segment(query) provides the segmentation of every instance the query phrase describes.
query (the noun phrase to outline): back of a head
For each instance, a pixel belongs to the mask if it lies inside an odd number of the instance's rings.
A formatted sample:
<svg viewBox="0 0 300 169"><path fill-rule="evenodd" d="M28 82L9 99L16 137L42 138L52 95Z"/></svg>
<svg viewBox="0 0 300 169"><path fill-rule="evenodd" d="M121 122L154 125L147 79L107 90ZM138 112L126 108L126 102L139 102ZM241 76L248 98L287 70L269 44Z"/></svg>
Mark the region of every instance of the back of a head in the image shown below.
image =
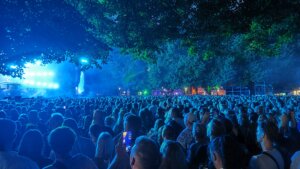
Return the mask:
<svg viewBox="0 0 300 169"><path fill-rule="evenodd" d="M141 130L142 125L141 118L135 115L131 114L130 114L126 116L124 122L124 129L128 131L132 131L136 132L140 130Z"/></svg>
<svg viewBox="0 0 300 169"><path fill-rule="evenodd" d="M154 119L152 112L148 110L150 109L147 108L142 109L139 113L139 116L141 119L144 127L148 130L152 127L153 127Z"/></svg>
<svg viewBox="0 0 300 169"><path fill-rule="evenodd" d="M89 133L91 137L98 138L98 137L102 131L101 126L100 126L97 124L91 124L89 128Z"/></svg>
<svg viewBox="0 0 300 169"><path fill-rule="evenodd" d="M112 136L107 132L102 132L99 136L97 140L96 151L96 157L101 157L105 160L110 160L111 157L113 153L114 148L113 143Z"/></svg>
<svg viewBox="0 0 300 169"><path fill-rule="evenodd" d="M34 110L32 110L28 112L28 116L29 122L33 123L37 123L39 119L38 115L38 111Z"/></svg>
<svg viewBox="0 0 300 169"><path fill-rule="evenodd" d="M1 110L0 113L0 118L6 118L7 117L7 113L5 111Z"/></svg>
<svg viewBox="0 0 300 169"><path fill-rule="evenodd" d="M105 125L110 127L114 125L115 122L113 117L111 116L106 116L104 121Z"/></svg>
<svg viewBox="0 0 300 169"><path fill-rule="evenodd" d="M152 140L144 136L141 136L136 139L135 144L131 152L131 156L135 158L140 165L141 168L144 169L156 169L159 167L160 163L160 154L159 149L156 143Z"/></svg>
<svg viewBox="0 0 300 169"><path fill-rule="evenodd" d="M16 109L11 109L8 113L8 114L11 120L12 119L14 121L16 121L18 119L19 113Z"/></svg>
<svg viewBox="0 0 300 169"><path fill-rule="evenodd" d="M216 137L224 135L226 133L226 129L224 124L222 123L223 122L217 119L214 119L210 121L207 127L207 135L211 140Z"/></svg>
<svg viewBox="0 0 300 169"><path fill-rule="evenodd" d="M97 109L95 111L94 109L93 116L93 123L95 123L101 126L105 125L104 124L104 114L101 110Z"/></svg>
<svg viewBox="0 0 300 169"><path fill-rule="evenodd" d="M193 113L190 112L184 115L184 122L186 127L192 128L193 123L196 121L196 115Z"/></svg>
<svg viewBox="0 0 300 169"><path fill-rule="evenodd" d="M41 110L43 111L39 111L38 115L39 119L43 122L46 122L48 119L49 121L50 115L46 110Z"/></svg>
<svg viewBox="0 0 300 169"><path fill-rule="evenodd" d="M221 159L222 163L224 169L237 169L242 168L244 156L243 152L240 145L239 144L232 136L226 135L224 136L217 137L213 140L212 140L209 146L209 150L212 158L214 158L213 155L213 153L217 153Z"/></svg>
<svg viewBox="0 0 300 169"><path fill-rule="evenodd" d="M62 114L60 113L53 113L51 116L50 121L49 119L49 124L51 129L54 129L62 125L64 118Z"/></svg>
<svg viewBox="0 0 300 169"><path fill-rule="evenodd" d="M176 134L173 127L169 125L164 125L162 129L162 137L167 140L176 140L177 136L176 138Z"/></svg>
<svg viewBox="0 0 300 169"><path fill-rule="evenodd" d="M233 124L231 120L227 118L223 118L225 119L222 119L223 124L224 123L226 134L231 134L231 133L233 129Z"/></svg>
<svg viewBox="0 0 300 169"><path fill-rule="evenodd" d="M55 153L59 154L64 155L68 154L71 150L75 142L76 136L76 135L73 130L68 127L59 127L53 130L52 130L48 137L48 141L50 146Z"/></svg>
<svg viewBox="0 0 300 169"><path fill-rule="evenodd" d="M176 139L180 133L183 129L181 125L174 120L172 120L168 122L167 125L170 125L173 129L173 131L175 134Z"/></svg>
<svg viewBox="0 0 300 169"><path fill-rule="evenodd" d="M187 169L188 167L185 155L184 150L178 142L174 141L166 141L164 146L162 150L162 162L160 168L161 169Z"/></svg>
<svg viewBox="0 0 300 169"><path fill-rule="evenodd" d="M44 144L42 135L40 131L36 130L28 130L23 136L20 143L19 148L19 154L22 155L31 157L35 157L40 156L42 151L43 147Z"/></svg>
<svg viewBox="0 0 300 169"><path fill-rule="evenodd" d="M69 118L64 120L62 125L70 128L76 132L77 132L78 128L77 122L72 118Z"/></svg>
<svg viewBox="0 0 300 169"><path fill-rule="evenodd" d="M193 127L193 131L192 132L194 137L198 140L202 140L206 139L206 125L199 122L195 123L194 123Z"/></svg>
<svg viewBox="0 0 300 169"><path fill-rule="evenodd" d="M182 118L182 115L179 108L175 107L174 106L171 110L171 117L176 118Z"/></svg>
<svg viewBox="0 0 300 169"><path fill-rule="evenodd" d="M278 127L277 126L273 121L268 120L266 121L259 122L257 127L263 131L263 132L272 143L274 144L278 141L279 131Z"/></svg>
<svg viewBox="0 0 300 169"><path fill-rule="evenodd" d="M12 143L14 140L16 133L16 124L12 120L6 119L0 119L0 150L4 150L8 148Z"/></svg>
<svg viewBox="0 0 300 169"><path fill-rule="evenodd" d="M154 128L157 132L158 130L158 129L164 125L164 123L162 119L157 119L155 122Z"/></svg>

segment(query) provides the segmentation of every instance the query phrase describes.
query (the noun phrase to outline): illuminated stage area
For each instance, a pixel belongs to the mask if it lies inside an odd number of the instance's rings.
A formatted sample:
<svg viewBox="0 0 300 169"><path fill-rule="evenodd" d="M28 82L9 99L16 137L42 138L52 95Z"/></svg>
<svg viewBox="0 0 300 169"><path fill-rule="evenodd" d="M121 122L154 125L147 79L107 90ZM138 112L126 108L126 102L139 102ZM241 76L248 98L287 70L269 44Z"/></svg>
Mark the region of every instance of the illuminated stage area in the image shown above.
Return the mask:
<svg viewBox="0 0 300 169"><path fill-rule="evenodd" d="M122 91L124 90L128 91L129 87L128 84L124 83L124 75L117 73L111 73L119 71L119 67L116 68L115 65L121 57L115 56L114 60L103 66L103 69L93 69L83 70L83 67L89 66L90 60L86 57L78 57L79 66L68 62L63 62L59 64L51 63L53 64L44 64L39 60L24 64L24 71L22 77L16 78L9 76L0 75L0 97L20 96L25 97L36 97L40 96L45 97L84 97L120 95L120 89L118 89L121 85ZM16 70L19 66L12 64L7 64L8 69L12 71ZM128 57L122 57L128 60Z"/></svg>
<svg viewBox="0 0 300 169"><path fill-rule="evenodd" d="M25 63L24 72L21 78L15 78L1 75L0 77L1 95L7 97L11 96L34 97L41 96L45 97L64 96L72 96L73 92L75 95L75 84L74 80L76 80L76 71L73 65L67 63L59 64L53 64L43 65L41 61L37 60L32 63ZM11 69L15 69L18 67L14 65L9 65ZM70 87L71 83L74 87Z"/></svg>
<svg viewBox="0 0 300 169"><path fill-rule="evenodd" d="M59 89L60 84L54 81L55 77L58 72L54 72L52 68L51 70L51 66L41 66L41 62L40 61L36 61L34 64L30 63L25 64L24 74L22 78L21 82L23 86L28 88L45 89Z"/></svg>

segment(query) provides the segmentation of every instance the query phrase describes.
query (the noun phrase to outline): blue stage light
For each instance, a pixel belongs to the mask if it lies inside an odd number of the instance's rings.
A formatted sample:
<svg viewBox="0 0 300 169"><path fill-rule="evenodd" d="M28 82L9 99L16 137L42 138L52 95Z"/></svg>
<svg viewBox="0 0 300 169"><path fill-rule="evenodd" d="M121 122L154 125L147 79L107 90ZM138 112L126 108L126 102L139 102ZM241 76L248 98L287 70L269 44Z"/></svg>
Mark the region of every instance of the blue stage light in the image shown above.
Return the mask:
<svg viewBox="0 0 300 169"><path fill-rule="evenodd" d="M19 66L15 65L11 65L10 67L11 69L15 69Z"/></svg>
<svg viewBox="0 0 300 169"><path fill-rule="evenodd" d="M29 83L27 84L34 86L35 85L35 81L29 81Z"/></svg>
<svg viewBox="0 0 300 169"><path fill-rule="evenodd" d="M55 78L56 75L54 71L53 66L52 67L48 65L41 65L43 64L42 61L38 60L34 60L34 62L28 63L25 64L26 68L24 69L24 73L23 77L25 78L22 82L23 85L28 87L31 88L51 90L56 90L60 88L60 87L59 83L55 82L56 79Z"/></svg>
<svg viewBox="0 0 300 169"><path fill-rule="evenodd" d="M85 82L84 73L82 70L80 76L80 81L78 85L77 90L78 94L82 94L83 93L85 89L84 90Z"/></svg>
<svg viewBox="0 0 300 169"><path fill-rule="evenodd" d="M45 87L48 85L45 81L43 84L42 82L42 86Z"/></svg>
<svg viewBox="0 0 300 169"><path fill-rule="evenodd" d="M82 64L88 64L89 62L90 61L86 58L81 58L80 61Z"/></svg>
<svg viewBox="0 0 300 169"><path fill-rule="evenodd" d="M36 60L35 62L35 66L36 65L38 66L42 64L42 61L40 60Z"/></svg>
<svg viewBox="0 0 300 169"><path fill-rule="evenodd" d="M54 84L53 87L54 89L58 89L59 87L59 85L58 84Z"/></svg>
<svg viewBox="0 0 300 169"><path fill-rule="evenodd" d="M54 76L54 73L52 72L48 72L48 76Z"/></svg>
<svg viewBox="0 0 300 169"><path fill-rule="evenodd" d="M47 88L49 88L49 89L53 88L51 83L49 84L47 84Z"/></svg>
<svg viewBox="0 0 300 169"><path fill-rule="evenodd" d="M29 84L29 80L25 80L24 79L23 84Z"/></svg>

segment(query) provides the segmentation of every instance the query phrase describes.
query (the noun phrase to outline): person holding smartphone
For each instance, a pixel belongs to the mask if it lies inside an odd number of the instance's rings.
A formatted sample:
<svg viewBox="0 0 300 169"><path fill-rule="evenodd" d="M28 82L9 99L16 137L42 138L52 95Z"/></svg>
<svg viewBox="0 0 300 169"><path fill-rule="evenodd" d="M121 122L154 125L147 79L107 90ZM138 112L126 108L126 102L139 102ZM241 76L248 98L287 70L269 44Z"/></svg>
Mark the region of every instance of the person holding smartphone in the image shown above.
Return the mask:
<svg viewBox="0 0 300 169"><path fill-rule="evenodd" d="M124 130L123 132L118 134L114 139L115 146L116 152L115 156L113 160L108 168L111 169L125 169L130 168L129 159L129 155L136 138L141 135L142 135L141 131L142 125L141 118L138 116L132 114L128 114L128 115L124 117L124 121L123 126L124 124Z"/></svg>

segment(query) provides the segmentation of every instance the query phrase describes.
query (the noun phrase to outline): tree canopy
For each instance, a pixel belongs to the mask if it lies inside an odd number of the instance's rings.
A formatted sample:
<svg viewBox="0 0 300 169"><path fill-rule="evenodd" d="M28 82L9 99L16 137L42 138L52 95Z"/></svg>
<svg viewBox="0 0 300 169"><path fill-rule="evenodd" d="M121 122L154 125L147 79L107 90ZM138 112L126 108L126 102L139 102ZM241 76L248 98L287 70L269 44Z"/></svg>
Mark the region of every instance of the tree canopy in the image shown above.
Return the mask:
<svg viewBox="0 0 300 169"><path fill-rule="evenodd" d="M262 79L262 73L267 70L256 71L262 69L261 65L268 59L281 56L284 50L299 47L296 43L299 38L300 18L300 0L294 0L157 0L138 1L134 0L66 0L62 1L40 0L25 1L5 0L0 2L1 13L0 17L1 25L1 35L5 39L0 41L0 48L1 62L8 63L17 60L22 62L31 60L37 55L46 62L70 60L78 65L80 56L88 56L92 63L81 68L87 69L93 66L100 67L102 63L106 63L110 48L117 48L124 54L131 54L134 58L143 60L149 63L148 74L150 79L158 79L152 86L167 85L171 87L176 87L198 83L209 85L234 83L232 81L244 82ZM2 74L8 74L7 65L0 65Z"/></svg>
<svg viewBox="0 0 300 169"><path fill-rule="evenodd" d="M91 64L82 67L83 69L95 66L100 67L102 63L105 63L108 55L109 47L91 35L86 30L88 24L81 15L63 1L41 0L22 1L12 0L4 0L0 2L0 34L1 38L0 43L0 62L4 64L0 64L0 73L6 75L19 76L21 75L26 62L32 62L36 59L43 61L46 64L52 62L60 62L68 60L74 63L79 64L80 57L84 56L89 58ZM10 65L14 65L14 69L11 69Z"/></svg>
<svg viewBox="0 0 300 169"><path fill-rule="evenodd" d="M146 1L124 0L93 0L87 1L81 0L77 1L67 0L65 1L77 9L86 19L93 26L88 29L94 36L102 40L112 46L118 47L130 53L139 58L146 59L155 59L156 53L164 51L162 47L165 42L179 39L184 40L190 52L201 56L205 59L218 55L231 54L230 52L238 53L236 50L228 51L232 43L231 39L239 35L242 49L243 52L238 54L245 55L251 53L264 56L272 56L279 55L282 46L292 41L295 34L299 33L300 19L300 1L296 0L258 0L254 1L246 0L214 0L210 1L204 0L152 0ZM198 45L203 41L208 42L204 45Z"/></svg>

